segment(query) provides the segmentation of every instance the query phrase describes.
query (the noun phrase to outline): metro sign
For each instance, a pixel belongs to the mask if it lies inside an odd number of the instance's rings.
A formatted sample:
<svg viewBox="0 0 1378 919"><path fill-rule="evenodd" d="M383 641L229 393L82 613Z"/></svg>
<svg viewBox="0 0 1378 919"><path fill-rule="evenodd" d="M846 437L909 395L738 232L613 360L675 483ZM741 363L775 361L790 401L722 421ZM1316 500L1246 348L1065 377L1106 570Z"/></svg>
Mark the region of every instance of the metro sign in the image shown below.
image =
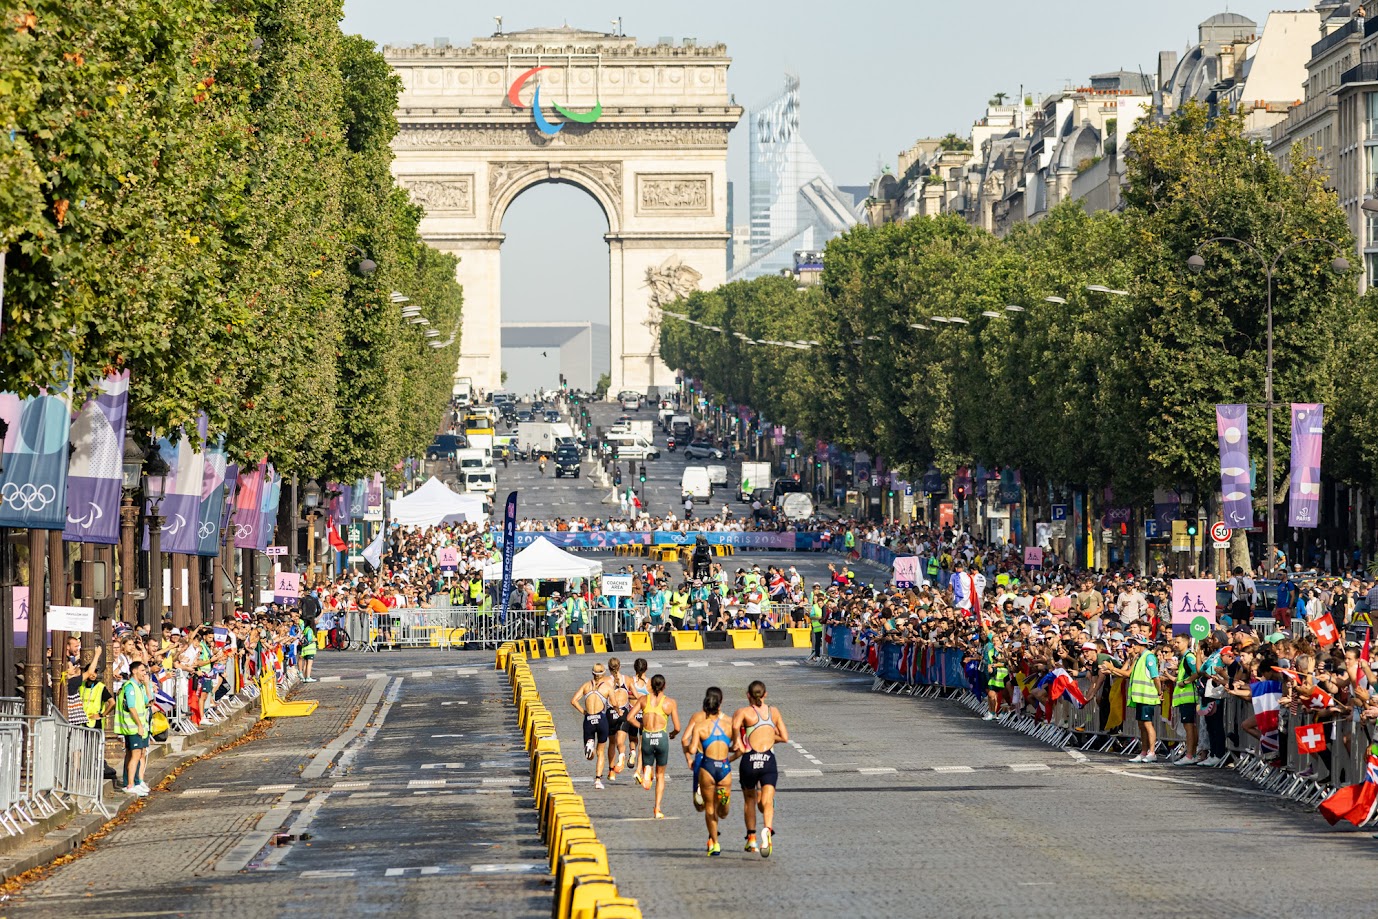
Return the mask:
<svg viewBox="0 0 1378 919"><path fill-rule="evenodd" d="M547 119L541 109L540 88L539 83L535 88L530 106L536 127L547 136L556 136L568 122L590 124L599 120L603 111L601 101L597 102L592 110L585 112L577 112L566 108L557 103L552 103L553 108L566 120L562 122L552 122ZM550 68L544 65L531 68L518 76L510 86L507 95L508 101L516 108L520 109L528 107L521 101L519 94L526 83L536 74Z"/></svg>

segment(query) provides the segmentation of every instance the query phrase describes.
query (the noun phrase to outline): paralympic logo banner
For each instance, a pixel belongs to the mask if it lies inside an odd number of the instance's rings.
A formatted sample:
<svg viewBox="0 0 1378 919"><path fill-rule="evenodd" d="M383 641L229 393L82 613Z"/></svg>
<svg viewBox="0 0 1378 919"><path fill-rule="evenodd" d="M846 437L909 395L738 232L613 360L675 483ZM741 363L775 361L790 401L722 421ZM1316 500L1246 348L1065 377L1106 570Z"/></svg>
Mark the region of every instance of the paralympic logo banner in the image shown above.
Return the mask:
<svg viewBox="0 0 1378 919"><path fill-rule="evenodd" d="M67 514L66 495L69 457L68 446L71 421L69 392L49 390L23 400L13 393L0 393L0 418L9 423L3 446L3 470L0 474L0 526L54 530L64 530Z"/></svg>
<svg viewBox="0 0 1378 919"><path fill-rule="evenodd" d="M240 549L258 549L261 494L267 467L266 461L260 461L257 467L240 470L233 522L234 530L234 545Z"/></svg>
<svg viewBox="0 0 1378 919"><path fill-rule="evenodd" d="M282 477L270 462L266 469L260 495L258 526L256 534L257 543L255 548L261 551L265 551L276 530L276 521L280 503L282 484Z"/></svg>
<svg viewBox="0 0 1378 919"><path fill-rule="evenodd" d="M1316 528L1319 521L1321 460L1323 429L1323 405L1308 403L1292 403L1291 478L1289 492L1289 526L1300 528Z"/></svg>
<svg viewBox="0 0 1378 919"><path fill-rule="evenodd" d="M541 110L541 87L539 83L535 86L530 107L535 125L545 136L555 136L570 122L581 124L591 124L600 119L603 109L600 101L588 112L579 112L568 109L557 103L552 103L553 108L566 120L562 122L550 122ZM529 107L520 100L520 92L528 81L538 73L550 69L550 66L536 66L519 75L509 87L507 98L511 105L518 109Z"/></svg>
<svg viewBox="0 0 1378 919"><path fill-rule="evenodd" d="M1247 405L1216 405L1216 415L1221 471L1221 487L1224 519L1231 527L1250 526L1253 520L1253 514L1248 447L1248 428Z"/></svg>
<svg viewBox="0 0 1378 919"><path fill-rule="evenodd" d="M204 415L194 444L183 429L179 429L175 440L168 437L157 438L158 449L170 468L164 482L164 495L159 505L161 542L161 552L181 554L196 554L197 546L198 509L204 472ZM148 549L148 529L145 525L144 548Z"/></svg>
<svg viewBox="0 0 1378 919"><path fill-rule="evenodd" d="M71 438L73 449L69 463L64 536L65 541L115 545L119 538L123 451L128 410L129 371L103 378L97 391L84 403L72 425Z"/></svg>

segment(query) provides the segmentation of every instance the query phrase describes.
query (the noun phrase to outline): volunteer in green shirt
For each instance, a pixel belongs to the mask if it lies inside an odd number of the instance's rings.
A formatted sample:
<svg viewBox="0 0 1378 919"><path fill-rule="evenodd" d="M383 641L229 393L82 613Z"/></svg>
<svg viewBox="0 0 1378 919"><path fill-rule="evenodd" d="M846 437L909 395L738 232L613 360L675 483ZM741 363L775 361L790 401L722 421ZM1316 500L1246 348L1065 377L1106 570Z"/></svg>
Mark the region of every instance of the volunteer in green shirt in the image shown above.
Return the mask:
<svg viewBox="0 0 1378 919"><path fill-rule="evenodd" d="M149 787L143 781L143 770L146 760L149 743L151 714L147 663L140 660L133 660L130 664L129 678L121 686L115 710L116 732L123 737L125 745L124 770L124 792L142 797L149 793Z"/></svg>

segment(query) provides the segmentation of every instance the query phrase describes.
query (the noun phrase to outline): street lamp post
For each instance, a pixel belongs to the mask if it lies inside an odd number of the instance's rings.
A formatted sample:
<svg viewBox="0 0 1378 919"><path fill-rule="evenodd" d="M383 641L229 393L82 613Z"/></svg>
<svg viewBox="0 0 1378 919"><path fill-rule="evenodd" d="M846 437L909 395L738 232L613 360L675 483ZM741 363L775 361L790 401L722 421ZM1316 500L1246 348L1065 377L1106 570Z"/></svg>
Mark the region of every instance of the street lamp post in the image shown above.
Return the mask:
<svg viewBox="0 0 1378 919"><path fill-rule="evenodd" d="M161 620L163 600L160 505L165 495L166 476L171 469L161 455L156 440L150 447L144 465L144 494L149 503L148 517L149 539L149 581L145 614L140 617L140 624Z"/></svg>
<svg viewBox="0 0 1378 919"><path fill-rule="evenodd" d="M316 542L315 527L321 495L321 490L315 480L309 480L303 490L303 502L306 509L306 517L308 525L308 566L307 587L314 586L316 575Z"/></svg>
<svg viewBox="0 0 1378 919"><path fill-rule="evenodd" d="M1264 269L1267 288L1265 386L1265 399L1267 434L1266 453L1267 502L1265 557L1270 571L1276 563L1275 522L1276 505L1275 498L1274 463L1274 341L1273 289L1275 271L1281 260L1291 250L1310 243L1321 243L1330 247L1335 254L1330 266L1334 274L1341 275L1349 270L1349 262L1343 257L1341 248L1332 241L1320 238L1309 238L1296 241L1278 250L1270 263L1267 255L1250 242L1231 236L1219 236L1205 239L1187 260L1187 265L1192 272L1199 274L1207 265L1200 252L1207 244L1228 242L1242 246L1259 259ZM1378 207L1370 208L1371 201L1365 201L1363 209L1372 212Z"/></svg>
<svg viewBox="0 0 1378 919"><path fill-rule="evenodd" d="M135 573L135 538L139 511L133 496L138 491L145 458L145 452L134 438L127 436L124 444L122 462L122 486L123 498L120 510L121 522L120 562L121 581L120 600L121 620L127 624L134 624L137 615L136 596L137 577Z"/></svg>

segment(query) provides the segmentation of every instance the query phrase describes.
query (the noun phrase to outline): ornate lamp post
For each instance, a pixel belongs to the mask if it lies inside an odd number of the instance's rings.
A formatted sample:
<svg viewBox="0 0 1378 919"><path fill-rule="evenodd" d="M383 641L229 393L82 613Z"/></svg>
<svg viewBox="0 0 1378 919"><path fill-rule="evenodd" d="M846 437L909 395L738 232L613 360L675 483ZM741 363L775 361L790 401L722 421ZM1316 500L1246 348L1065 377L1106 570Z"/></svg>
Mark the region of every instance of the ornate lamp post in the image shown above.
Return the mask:
<svg viewBox="0 0 1378 919"><path fill-rule="evenodd" d="M144 494L148 501L149 555L149 569L148 602L140 622L148 621L152 624L162 619L163 593L161 541L161 520L159 509L165 494L166 483L165 478L171 468L162 457L158 445L155 440L150 446L144 464Z"/></svg>
<svg viewBox="0 0 1378 919"><path fill-rule="evenodd" d="M134 623L137 615L136 600L136 589L137 583L135 553L135 541L139 511L134 499L139 487L146 454L134 438L127 436L124 444L122 462L122 486L120 560L121 586L120 595L120 617L123 622L130 624Z"/></svg>
<svg viewBox="0 0 1378 919"><path fill-rule="evenodd" d="M308 558L307 586L314 586L316 578L316 536L315 525L319 514L318 510L321 498L321 489L315 480L308 480L303 490L303 503L306 513L307 524Z"/></svg>

